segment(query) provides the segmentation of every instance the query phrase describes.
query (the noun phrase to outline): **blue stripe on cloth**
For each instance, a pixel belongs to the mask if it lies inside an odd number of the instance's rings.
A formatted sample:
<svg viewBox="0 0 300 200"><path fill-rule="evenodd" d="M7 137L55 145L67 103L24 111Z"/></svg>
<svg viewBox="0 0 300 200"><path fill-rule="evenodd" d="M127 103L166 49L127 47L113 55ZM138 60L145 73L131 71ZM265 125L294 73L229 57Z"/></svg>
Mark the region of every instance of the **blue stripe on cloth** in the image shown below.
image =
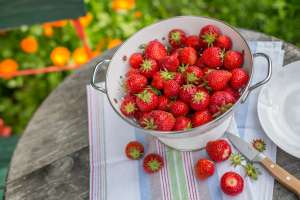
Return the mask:
<svg viewBox="0 0 300 200"><path fill-rule="evenodd" d="M141 200L149 200L151 199L150 180L148 175L143 171L142 165L143 160L141 158L138 169L139 171L139 180L140 194ZM146 141L146 137L145 134L143 134L139 133L137 129L135 127L135 136L136 140L137 140L142 143L145 148L147 146L148 141Z"/></svg>
<svg viewBox="0 0 300 200"><path fill-rule="evenodd" d="M249 101L244 102L246 103L240 104L239 103L238 107L235 112L235 117L237 125L239 132L240 137L243 138L244 138L245 131L245 127L247 119L248 109L249 105ZM257 42L248 42L250 48L252 53L254 53L256 52Z"/></svg>

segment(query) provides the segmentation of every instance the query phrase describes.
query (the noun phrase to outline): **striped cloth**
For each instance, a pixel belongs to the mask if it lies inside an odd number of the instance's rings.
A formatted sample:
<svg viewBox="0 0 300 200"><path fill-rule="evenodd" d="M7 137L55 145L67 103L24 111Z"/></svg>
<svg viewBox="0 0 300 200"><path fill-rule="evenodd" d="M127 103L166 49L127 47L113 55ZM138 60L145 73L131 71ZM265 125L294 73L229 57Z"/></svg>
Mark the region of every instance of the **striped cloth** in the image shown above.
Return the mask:
<svg viewBox="0 0 300 200"><path fill-rule="evenodd" d="M226 195L221 192L219 184L220 177L227 171L231 170L236 171L243 176L245 175L243 169L231 167L229 161L222 162L217 164L216 173L205 181L198 181L195 177L193 167L196 161L200 158L207 157L206 151L186 152L180 152L169 148L153 137L142 134L136 129L120 119L118 115L114 112L105 96L91 87L87 85L89 125L90 159L90 200L97 200L197 200L225 200L229 199L244 200L272 200L274 179L258 165L262 173L257 181L253 181L245 176L245 188L242 194L235 197L231 197ZM245 140L250 141L255 138L263 138L267 145L266 153L274 162L276 157L276 147L265 135L259 123L256 112L256 108L258 91L254 91L249 97L246 103L240 105L230 126L231 132L238 134ZM130 140L139 140L144 144L146 153L155 152L163 156L165 165L161 171L152 175L149 175L143 172L142 161L132 161L127 159L124 155L124 148ZM279 42L249 42L251 48L253 52L264 52L271 56L275 70L282 66L284 52L281 49L282 44ZM257 58L254 63L255 69L255 73L253 82L260 80L265 76L266 63L263 59Z"/></svg>

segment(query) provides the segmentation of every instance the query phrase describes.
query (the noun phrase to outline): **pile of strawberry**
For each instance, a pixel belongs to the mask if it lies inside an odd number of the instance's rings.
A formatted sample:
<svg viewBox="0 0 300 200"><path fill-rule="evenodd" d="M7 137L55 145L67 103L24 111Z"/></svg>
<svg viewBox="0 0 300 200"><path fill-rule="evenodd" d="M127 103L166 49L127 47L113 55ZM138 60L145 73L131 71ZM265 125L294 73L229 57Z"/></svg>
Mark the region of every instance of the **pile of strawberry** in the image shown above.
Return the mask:
<svg viewBox="0 0 300 200"><path fill-rule="evenodd" d="M185 130L205 124L228 110L238 99L241 91L248 82L249 78L248 74L242 67L244 60L244 56L242 52L232 50L232 40L227 36L222 34L219 28L213 25L206 25L200 31L199 36L195 35L187 35L182 29L174 29L169 32L168 37L168 47L157 40L154 40L145 45L142 53L134 53L130 56L129 63L131 67L127 73L124 85L127 93L122 102L120 109L122 113L126 116L135 118L143 128L164 131L178 131Z"/></svg>
<svg viewBox="0 0 300 200"><path fill-rule="evenodd" d="M215 164L226 160L231 156L232 152L231 147L227 141L223 139L211 141L207 143L205 148L209 158L200 158L195 165L195 174L197 178L201 181L205 180L211 176L215 173ZM220 185L221 189L225 194L234 196L239 194L243 191L244 185L244 181L242 177L237 173L232 171L228 171L222 175L220 181ZM164 160L162 156L158 154L154 153L149 153L144 157L143 162L143 168L146 173L151 174L159 171L164 165ZM129 159L136 160L141 159L144 155L144 146L140 142L136 141L132 141L127 144L125 150L125 154Z"/></svg>

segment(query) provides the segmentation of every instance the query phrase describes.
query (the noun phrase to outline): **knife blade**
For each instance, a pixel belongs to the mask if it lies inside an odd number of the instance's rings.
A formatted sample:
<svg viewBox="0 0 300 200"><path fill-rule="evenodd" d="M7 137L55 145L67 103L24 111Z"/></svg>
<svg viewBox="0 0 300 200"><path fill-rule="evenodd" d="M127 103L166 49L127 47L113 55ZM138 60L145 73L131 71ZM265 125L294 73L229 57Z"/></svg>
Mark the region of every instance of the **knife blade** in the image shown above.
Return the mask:
<svg viewBox="0 0 300 200"><path fill-rule="evenodd" d="M275 163L270 159L263 154L258 151L248 143L239 137L231 133L228 133L227 136L235 148L249 160L253 162L258 162L262 165L263 165L265 169L269 171L272 176L280 183L286 187L288 189L298 195L299 199L300 197L300 182L297 178L290 174L285 170Z"/></svg>

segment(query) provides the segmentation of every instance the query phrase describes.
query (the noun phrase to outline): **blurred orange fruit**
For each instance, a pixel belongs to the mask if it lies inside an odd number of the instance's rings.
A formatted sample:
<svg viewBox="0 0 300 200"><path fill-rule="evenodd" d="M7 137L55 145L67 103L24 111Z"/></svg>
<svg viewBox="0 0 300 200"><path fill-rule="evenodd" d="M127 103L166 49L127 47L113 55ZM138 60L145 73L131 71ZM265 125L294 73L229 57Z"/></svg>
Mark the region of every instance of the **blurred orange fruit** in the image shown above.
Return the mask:
<svg viewBox="0 0 300 200"><path fill-rule="evenodd" d="M46 37L50 37L53 36L54 32L54 31L51 25L47 24L44 24L43 27L43 33Z"/></svg>
<svg viewBox="0 0 300 200"><path fill-rule="evenodd" d="M93 58L101 54L101 51L100 50L96 50L92 52L92 58Z"/></svg>
<svg viewBox="0 0 300 200"><path fill-rule="evenodd" d="M31 36L29 36L21 40L20 45L21 49L26 53L35 53L38 49L38 44L37 40L33 37Z"/></svg>
<svg viewBox="0 0 300 200"><path fill-rule="evenodd" d="M138 11L137 10L134 14L135 19L136 18L140 18L142 16L142 12Z"/></svg>
<svg viewBox="0 0 300 200"><path fill-rule="evenodd" d="M11 127L7 126L4 126L0 131L1 131L0 134L0 136L5 137L10 137L12 133L12 131Z"/></svg>
<svg viewBox="0 0 300 200"><path fill-rule="evenodd" d="M57 20L59 21L50 22L49 24L54 27L64 27L66 24L67 26L68 20Z"/></svg>
<svg viewBox="0 0 300 200"><path fill-rule="evenodd" d="M113 0L112 3L112 9L117 12L118 11L124 11L131 10L135 5L135 0Z"/></svg>
<svg viewBox="0 0 300 200"><path fill-rule="evenodd" d="M13 59L4 59L4 60L0 62L0 76L5 77L3 78L8 78L10 77L12 73L16 72L18 70L18 66L19 66L17 62Z"/></svg>
<svg viewBox="0 0 300 200"><path fill-rule="evenodd" d="M122 43L122 40L118 39L113 39L109 41L108 45L108 49L114 48L115 47Z"/></svg>
<svg viewBox="0 0 300 200"><path fill-rule="evenodd" d="M69 62L71 54L69 50L65 47L60 46L55 48L54 48L51 53L50 55L51 61L52 61L54 65L59 66L63 66L67 64Z"/></svg>
<svg viewBox="0 0 300 200"><path fill-rule="evenodd" d="M91 22L93 18L93 16L89 11L86 15L79 18L80 23L83 27L87 27Z"/></svg>
<svg viewBox="0 0 300 200"><path fill-rule="evenodd" d="M85 48L81 47L80 48L76 48L73 53L72 58L73 56L74 63L79 64L83 64L87 62L88 60L89 62L89 57L88 53Z"/></svg>

